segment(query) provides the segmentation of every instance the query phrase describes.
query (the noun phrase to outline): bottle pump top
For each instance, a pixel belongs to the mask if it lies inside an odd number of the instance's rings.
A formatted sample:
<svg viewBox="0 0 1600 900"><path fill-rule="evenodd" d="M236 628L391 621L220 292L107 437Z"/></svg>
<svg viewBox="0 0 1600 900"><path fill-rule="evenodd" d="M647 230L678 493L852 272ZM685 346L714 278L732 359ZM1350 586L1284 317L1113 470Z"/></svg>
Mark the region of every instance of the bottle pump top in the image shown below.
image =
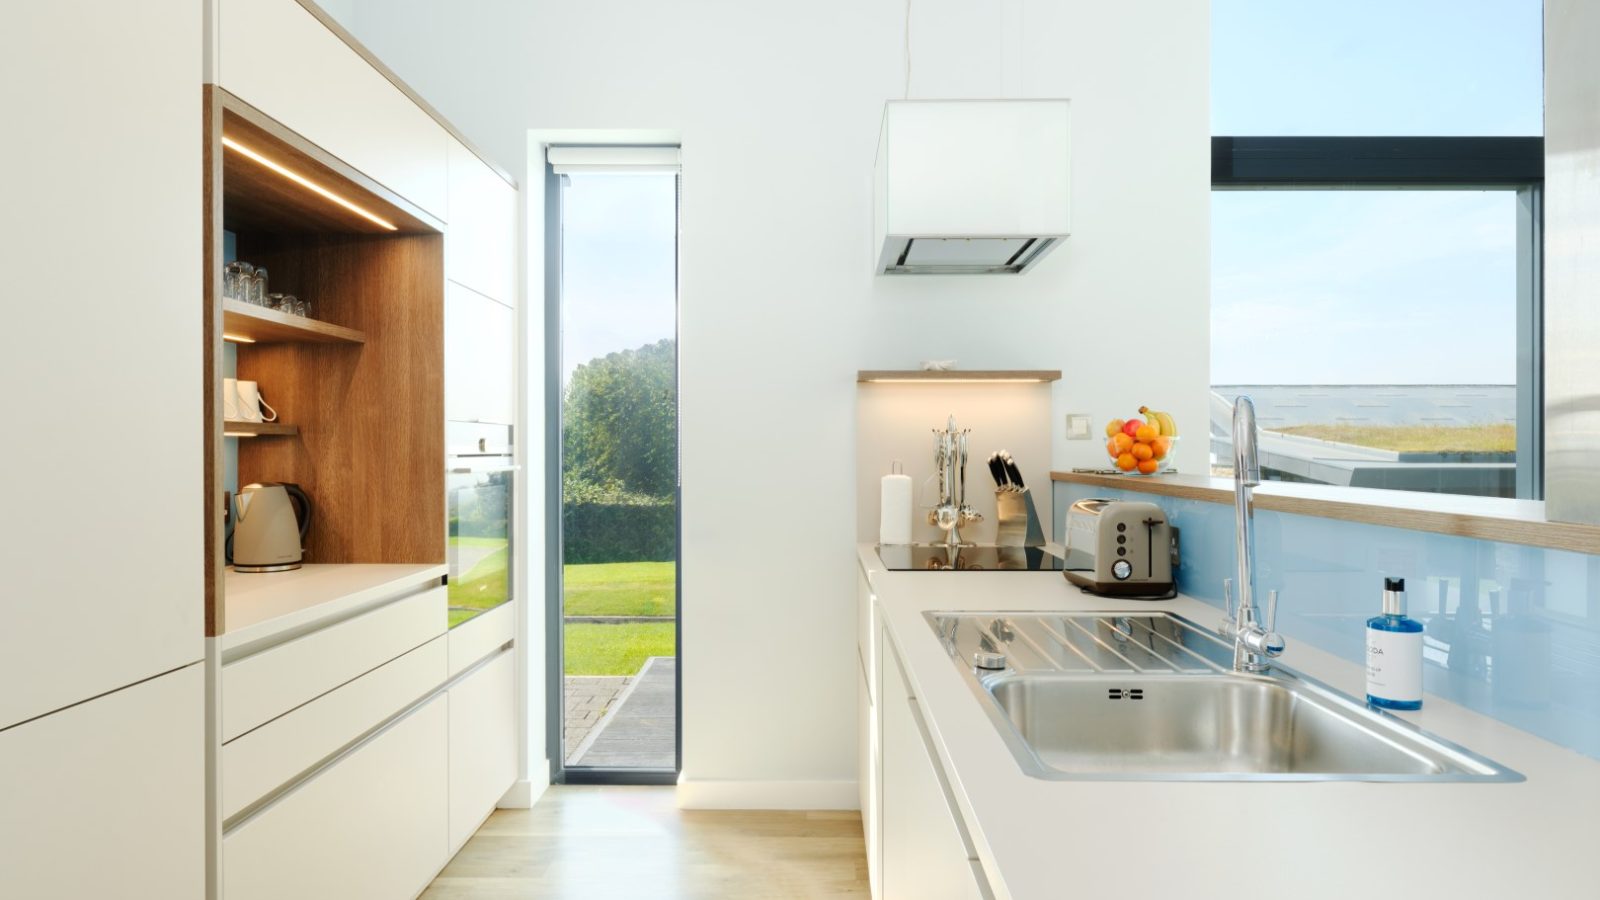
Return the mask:
<svg viewBox="0 0 1600 900"><path fill-rule="evenodd" d="M1386 578L1383 595L1383 614L1394 616L1406 615L1406 603L1405 582L1403 578Z"/></svg>

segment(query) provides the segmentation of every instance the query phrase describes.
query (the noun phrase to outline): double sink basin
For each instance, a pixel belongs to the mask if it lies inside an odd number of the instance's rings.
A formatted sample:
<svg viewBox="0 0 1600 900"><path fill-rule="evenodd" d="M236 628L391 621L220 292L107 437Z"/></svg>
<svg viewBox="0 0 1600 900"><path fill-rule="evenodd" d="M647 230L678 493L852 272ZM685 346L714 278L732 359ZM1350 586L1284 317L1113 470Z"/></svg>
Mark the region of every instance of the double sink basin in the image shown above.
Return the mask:
<svg viewBox="0 0 1600 900"><path fill-rule="evenodd" d="M1232 645L1182 617L1166 613L933 613L924 614L1023 770L1036 778L1061 780L1489 782L1521 781L1522 775L1413 726L1392 715L1276 664L1263 675L1234 672ZM993 668L976 668L977 658Z"/></svg>

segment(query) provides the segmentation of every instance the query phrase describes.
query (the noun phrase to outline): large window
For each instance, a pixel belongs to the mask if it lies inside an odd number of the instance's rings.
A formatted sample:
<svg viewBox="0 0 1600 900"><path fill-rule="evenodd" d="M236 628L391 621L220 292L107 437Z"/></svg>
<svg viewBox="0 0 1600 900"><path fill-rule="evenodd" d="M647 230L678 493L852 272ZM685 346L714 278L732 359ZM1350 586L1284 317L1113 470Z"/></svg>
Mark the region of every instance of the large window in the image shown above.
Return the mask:
<svg viewBox="0 0 1600 900"><path fill-rule="evenodd" d="M554 705L560 739L556 778L567 781L674 783L678 764L678 493L677 304L678 180L675 148L550 148L549 180L558 241L550 256L560 280L551 303L558 318L559 437L559 589L551 599L560 697Z"/></svg>
<svg viewBox="0 0 1600 900"><path fill-rule="evenodd" d="M1475 5L1469 18L1448 3L1342 3L1333 18L1325 5L1218 0L1213 5L1213 125L1212 444L1214 472L1227 473L1231 452L1227 424L1234 396L1249 394L1258 406L1265 477L1340 485L1500 496L1539 497L1541 459L1539 281L1540 186L1542 182L1540 4L1514 0Z"/></svg>

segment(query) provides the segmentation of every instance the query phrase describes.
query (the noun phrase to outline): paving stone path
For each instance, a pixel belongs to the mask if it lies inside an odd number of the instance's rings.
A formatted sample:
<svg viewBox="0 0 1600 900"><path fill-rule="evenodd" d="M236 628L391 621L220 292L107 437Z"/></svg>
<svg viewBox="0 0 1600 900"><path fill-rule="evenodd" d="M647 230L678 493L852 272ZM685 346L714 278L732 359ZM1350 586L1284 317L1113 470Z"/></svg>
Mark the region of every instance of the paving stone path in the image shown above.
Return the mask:
<svg viewBox="0 0 1600 900"><path fill-rule="evenodd" d="M574 762L574 752L593 729L609 707L631 680L632 676L566 676L564 687L564 751L569 765Z"/></svg>

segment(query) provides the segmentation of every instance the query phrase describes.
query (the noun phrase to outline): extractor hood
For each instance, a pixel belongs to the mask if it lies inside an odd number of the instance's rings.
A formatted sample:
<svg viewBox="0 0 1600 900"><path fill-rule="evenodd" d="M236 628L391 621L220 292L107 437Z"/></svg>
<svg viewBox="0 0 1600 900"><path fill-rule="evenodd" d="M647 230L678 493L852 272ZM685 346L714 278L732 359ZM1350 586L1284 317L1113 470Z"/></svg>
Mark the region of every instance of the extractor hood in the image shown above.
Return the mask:
<svg viewBox="0 0 1600 900"><path fill-rule="evenodd" d="M1029 270L1069 235L1070 167L1070 103L1063 99L1040 100L892 100L885 104L875 166L874 246L877 274L1019 274Z"/></svg>

